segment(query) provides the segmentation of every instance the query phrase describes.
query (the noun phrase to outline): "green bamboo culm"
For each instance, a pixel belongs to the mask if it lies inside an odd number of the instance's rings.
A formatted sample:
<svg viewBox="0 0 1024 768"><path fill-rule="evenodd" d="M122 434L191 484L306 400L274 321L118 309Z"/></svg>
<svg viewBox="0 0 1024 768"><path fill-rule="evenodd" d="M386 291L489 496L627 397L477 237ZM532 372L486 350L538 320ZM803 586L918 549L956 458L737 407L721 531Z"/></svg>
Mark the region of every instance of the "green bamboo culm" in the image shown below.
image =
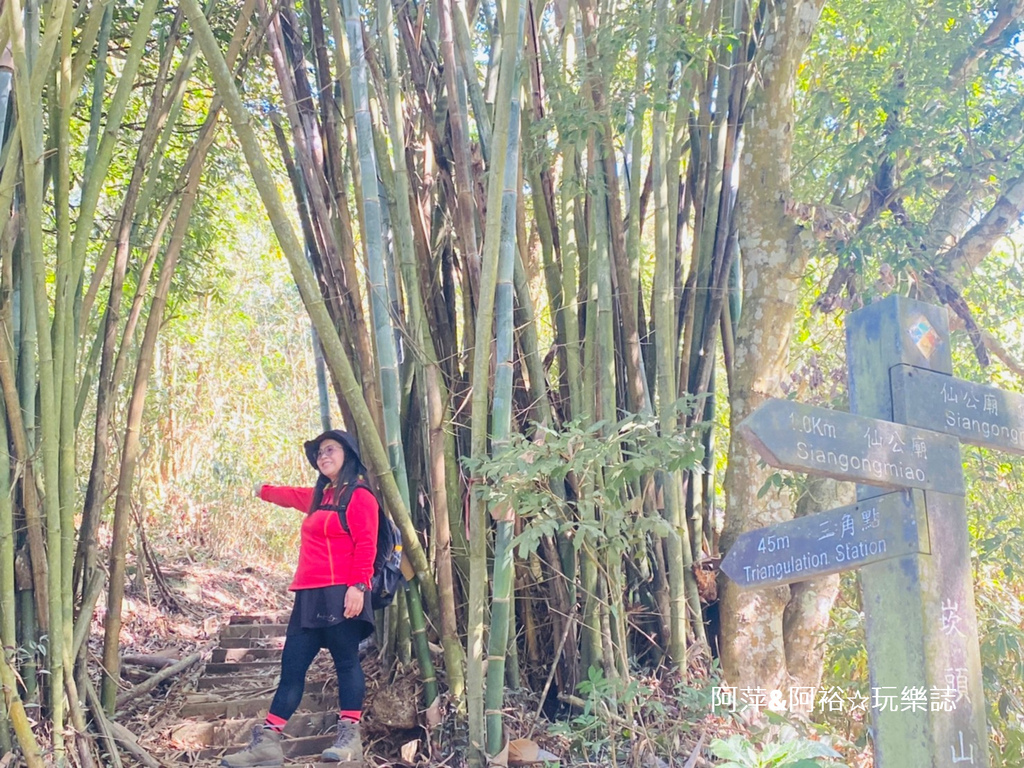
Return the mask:
<svg viewBox="0 0 1024 768"><path fill-rule="evenodd" d="M7 653L6 649L17 648L16 623L15 558L13 507L10 492L10 460L6 451L8 435L6 421L6 409L0 397L0 445L6 449L0 452L0 653ZM12 748L8 707L5 696L0 698L0 747L8 751ZM0 340L6 346L6 340Z"/></svg>
<svg viewBox="0 0 1024 768"><path fill-rule="evenodd" d="M7 454L8 438L6 422L6 409L0 397L0 444L4 449L0 454L0 649L16 648L16 598L14 568L15 552L13 508L10 493L10 459ZM0 748L7 752L13 748L10 720L6 700L0 696ZM12 95L12 72L0 69L0 117L7 115L9 102ZM9 151L4 161L3 180L13 179L20 148L20 140L17 154ZM14 184L0 183L0 210L9 210L14 190ZM10 149L12 136L4 133L4 128L0 125L0 147ZM4 360L10 360L6 340L1 340L4 347L2 353ZM7 38L4 25L0 25L0 34ZM3 254L2 258L9 258L9 254Z"/></svg>
<svg viewBox="0 0 1024 768"><path fill-rule="evenodd" d="M59 765L64 759L64 713L63 616L60 497L59 474L59 422L56 404L56 375L50 326L50 310L46 284L46 265L43 251L44 167L41 103L38 98L60 33L67 0L53 0L44 36L37 49L31 51L34 67L30 65L26 29L22 5L18 0L13 0L5 6L6 16L15 68L15 95L21 119L18 123L21 135L26 217L24 240L24 258L33 265L31 290L35 304L36 340L39 365L39 392L44 516L46 521L46 545L49 553L47 579L48 600L47 609L49 641L47 649L50 718L52 725L54 757Z"/></svg>
<svg viewBox="0 0 1024 768"><path fill-rule="evenodd" d="M351 57L350 74L354 101L357 148L362 179L363 209L363 237L382 397L385 434L390 465L407 509L411 509L410 498L401 431L401 380L389 307L390 303L385 268L392 260L386 259L382 215L377 177L378 170L367 86L367 76L359 10L355 0L343 0L342 7ZM419 603L418 589L415 599L410 601L409 613L427 701L432 703L437 695L436 679L428 648L423 613L413 610L413 603ZM392 275L392 283L398 279Z"/></svg>
<svg viewBox="0 0 1024 768"><path fill-rule="evenodd" d="M675 335L676 319L674 291L674 253L670 239L669 183L665 171L668 148L668 131L666 113L660 110L653 110L652 154L653 192L655 220L655 265L653 310L657 332L656 343L658 403L658 421L663 434L674 432L677 425L677 416L674 410L677 362ZM687 527L683 518L681 490L678 473L662 473L664 514L675 533L668 540L670 610L668 652L674 662L681 663L685 660L686 642L686 605L684 580L680 565L684 560L682 533ZM655 29L662 30L667 16L666 0L658 0ZM655 103L667 96L667 80L655 76Z"/></svg>
<svg viewBox="0 0 1024 768"><path fill-rule="evenodd" d="M382 216L377 178L378 173L367 87L367 77L359 11L355 0L343 0L342 7L352 60L349 69L355 103L355 119L358 157L363 183L363 239L382 393L386 444L391 467L403 498L409 499L408 482L400 433L400 376L389 309L389 300L386 282Z"/></svg>
<svg viewBox="0 0 1024 768"><path fill-rule="evenodd" d="M385 34L381 43L388 87L388 125L393 151L396 214L393 231L408 310L408 327L419 356L416 360L424 390L429 424L440 427L451 422L450 410L445 404L450 397L437 391L443 386L437 352L425 318L426 312L417 273L410 199L411 187L404 149L406 141L397 55L394 36ZM439 619L449 693L455 701L461 700L465 692L464 668L465 656L458 637L450 558L445 562L439 555L437 565L442 614ZM450 540L450 532L439 530L446 521L448 497L444 477L433 477L432 498L437 508L436 538L439 544L444 540ZM390 0L377 0L379 29L392 29L394 24L393 10ZM432 464L436 461L443 463L443 445L437 444L430 447ZM417 648L422 664L431 660L425 643ZM426 706L433 704L430 690L425 682Z"/></svg>
<svg viewBox="0 0 1024 768"><path fill-rule="evenodd" d="M71 641L74 618L74 599L73 568L75 552L74 504L76 479L74 406L75 402L75 332L73 315L54 311L55 403L58 409L58 453L61 538L62 621L64 634L63 645L66 654ZM62 17L58 77L58 103L56 112L57 172L54 178L54 198L57 227L56 251L59 289L71 293L71 247L70 192L72 181L70 164L71 142L71 115L74 99L72 75L73 8L69 2ZM66 295L55 300L55 307L73 305L73 301L64 301ZM68 665L65 672L70 682L73 678L73 665Z"/></svg>
<svg viewBox="0 0 1024 768"><path fill-rule="evenodd" d="M475 330L476 347L473 362L471 422L471 454L474 459L482 459L487 455L489 355L495 311L496 287L498 282L506 167L508 151L492 153L492 163L488 170L487 217L482 258L479 302ZM470 590L467 626L467 678L470 751L470 766L483 766L487 741L484 719L483 640L484 611L487 593L487 513L481 500L474 492L470 497ZM498 94L495 103L493 146L508 148L512 126L512 104L519 87L519 79L516 73L517 53L520 47L520 0L506 0L502 48L504 52L499 65ZM503 654L507 636L507 622L502 632L492 625L491 631ZM514 202L510 214L512 235L514 239ZM499 536L510 538L511 532L499 532ZM495 402L495 408L510 407L510 398L507 407ZM514 179L518 170L514 166L511 172ZM519 120L516 114L515 125L517 131ZM498 679L503 681L503 670ZM507 593L509 585L502 587Z"/></svg>
<svg viewBox="0 0 1024 768"><path fill-rule="evenodd" d="M512 412L514 338L513 328L514 300L513 274L516 257L516 221L520 140L521 46L526 14L526 3L510 0L507 9L506 22L507 26L516 21L516 36L511 46L504 49L515 59L509 105L509 126L503 177L500 217L500 234L495 295L495 345L496 363L492 412L492 454L497 455L508 447ZM502 708L504 695L506 656L509 640L514 570L513 544L515 511L511 508L497 513L493 569L491 612L485 697L486 745L488 755L497 755L504 745ZM485 258L489 251L489 243L485 241Z"/></svg>

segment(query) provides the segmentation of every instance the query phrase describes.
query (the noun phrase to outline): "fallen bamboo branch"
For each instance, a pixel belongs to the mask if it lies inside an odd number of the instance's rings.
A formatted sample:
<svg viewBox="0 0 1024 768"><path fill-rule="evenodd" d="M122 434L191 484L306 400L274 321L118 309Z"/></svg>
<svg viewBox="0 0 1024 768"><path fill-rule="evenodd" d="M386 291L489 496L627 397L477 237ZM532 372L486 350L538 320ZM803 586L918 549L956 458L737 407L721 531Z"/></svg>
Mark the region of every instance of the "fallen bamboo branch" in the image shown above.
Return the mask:
<svg viewBox="0 0 1024 768"><path fill-rule="evenodd" d="M559 694L558 699L581 711L586 711L588 704L584 699L570 694ZM630 723L620 716L610 711L603 713L610 721L618 725L628 727L632 727Z"/></svg>
<svg viewBox="0 0 1024 768"><path fill-rule="evenodd" d="M88 636L95 605L102 590L104 577L103 571L97 569L90 580L84 593L80 611L74 625L71 651L70 655L72 659L77 659L84 641Z"/></svg>
<svg viewBox="0 0 1024 768"><path fill-rule="evenodd" d="M2 692L5 698L7 706L7 713L22 751L22 756L29 768L46 768L33 732L31 723L18 693L16 673L10 665L5 654L0 653L0 681L2 681Z"/></svg>
<svg viewBox="0 0 1024 768"><path fill-rule="evenodd" d="M531 738L535 729L557 670L558 664L568 637L573 625L574 617L573 615L565 617L565 626L558 646L554 657L551 662L551 668L545 684L539 698L540 702L534 717L534 721L526 738Z"/></svg>
<svg viewBox="0 0 1024 768"><path fill-rule="evenodd" d="M160 670L179 663L180 659L170 657L148 654L130 654L122 656L122 664L132 664Z"/></svg>
<svg viewBox="0 0 1024 768"><path fill-rule="evenodd" d="M110 725L91 680L85 676L85 686L89 708L92 713L95 725L103 742L113 768L124 768Z"/></svg>
<svg viewBox="0 0 1024 768"><path fill-rule="evenodd" d="M167 582L158 563L152 553L144 529L142 516L136 504L132 502L132 510L144 557L150 568L155 583L166 606L174 610L181 611L182 607L180 602Z"/></svg>
<svg viewBox="0 0 1024 768"><path fill-rule="evenodd" d="M140 762L148 768L163 768L162 764L148 752L137 743L136 738L128 729L115 721L111 720L107 721L113 736L122 747Z"/></svg>
<svg viewBox="0 0 1024 768"><path fill-rule="evenodd" d="M701 757L700 751L707 735L707 731L701 733L701 735L690 756L683 768L695 768L699 764L703 766L707 764L705 760Z"/></svg>
<svg viewBox="0 0 1024 768"><path fill-rule="evenodd" d="M115 710L120 708L130 701L150 691L161 683L187 669L202 659L202 652L196 652L185 659L166 668L151 677L147 680L118 697L116 701Z"/></svg>
<svg viewBox="0 0 1024 768"><path fill-rule="evenodd" d="M64 680L72 722L75 731L74 739L82 768L95 768L90 749L90 741L87 737L87 725L84 713L82 709L75 679L72 671L73 667L65 648L64 660L66 672Z"/></svg>

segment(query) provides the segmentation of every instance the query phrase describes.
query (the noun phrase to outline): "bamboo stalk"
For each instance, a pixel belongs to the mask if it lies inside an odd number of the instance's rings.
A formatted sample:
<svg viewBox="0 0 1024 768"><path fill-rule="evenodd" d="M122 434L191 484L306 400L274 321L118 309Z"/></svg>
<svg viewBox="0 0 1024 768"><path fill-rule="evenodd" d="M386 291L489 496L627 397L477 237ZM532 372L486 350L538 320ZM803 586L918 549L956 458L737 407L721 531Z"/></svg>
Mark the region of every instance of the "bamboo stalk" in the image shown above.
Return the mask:
<svg viewBox="0 0 1024 768"><path fill-rule="evenodd" d="M666 175L666 157L668 153L667 121L663 111L654 111L653 116L652 159L654 196L655 274L653 312L657 329L657 366L659 399L658 420L663 434L674 433L678 425L675 408L677 358L674 329L675 317L673 294L675 253L670 241L669 181ZM685 588L682 571L684 549L681 537L685 535L686 522L682 517L682 502L677 473L665 473L661 478L664 506L663 514L676 532L667 541L670 606L669 636L667 640L669 655L676 664L684 664L686 649L686 629ZM656 10L655 30L664 30L668 12L666 0L659 0ZM660 75L655 78L655 102L665 96L667 78ZM658 45L667 45L660 34Z"/></svg>
<svg viewBox="0 0 1024 768"><path fill-rule="evenodd" d="M15 552L14 513L11 498L10 460L5 456L0 458L0 645L4 649L17 647L16 611ZM9 728L10 719L8 703L5 696L0 703L0 717L4 718L0 740L4 749L10 750L12 746ZM9 444L6 420L6 409L0 400L0 445L5 446ZM0 340L0 345L6 349L6 340Z"/></svg>
<svg viewBox="0 0 1024 768"><path fill-rule="evenodd" d="M516 219L518 207L520 128L521 43L526 15L526 2L511 0L506 7L507 28L516 23L516 34L506 41L506 55L512 58L511 68L503 60L500 78L512 76L511 88L499 80L500 94L509 96L509 111L500 207L500 226L495 293L495 368L491 431L492 453L498 455L508 448L512 414L514 336L513 331L514 305L514 267L516 260ZM507 509L498 514L494 552L490 630L488 640L485 713L487 729L486 746L488 755L497 755L503 747L503 710L506 656L513 617L514 554L512 547L515 522L515 509ZM487 338L478 327L477 340ZM497 181L496 173L490 183Z"/></svg>
<svg viewBox="0 0 1024 768"><path fill-rule="evenodd" d="M404 498L409 502L409 484L402 441L400 418L402 412L400 378L394 332L388 307L392 300L388 287L398 288L398 276L392 270L389 281L387 271L394 268L383 241L384 230L377 177L378 159L372 136L363 51L362 28L354 2L343 0L350 49L356 61L351 69L360 165L364 181L364 245L369 269L371 306L374 319L384 412L384 423L392 466ZM411 274L412 250L412 223L409 199L410 190L404 152L404 120L396 82L393 78L398 65L393 39L389 34L384 44L385 62L392 74L388 105L397 181L396 202L398 226L392 229L400 260ZM418 588L411 584L406 594L410 621L424 685L424 696L428 706L437 696L436 679L425 632L426 625ZM378 18L383 29L391 29L389 0L378 2ZM414 335L422 327L417 292L410 302L414 317ZM457 657L449 659L457 677L460 673L461 659Z"/></svg>
<svg viewBox="0 0 1024 768"><path fill-rule="evenodd" d="M400 376L389 309L389 299L385 274L385 256L383 240L383 224L377 180L377 162L367 88L367 75L360 17L354 0L343 0L342 6L351 56L350 69L355 110L356 139L363 184L363 243L368 275L371 312L373 317L384 419L384 430L387 447L389 475L393 476L405 509L409 508L409 489L400 426L401 400ZM433 669L427 653L421 660L429 666L421 670L427 688L427 680L433 676ZM425 642L425 636L414 626L417 643ZM410 600L410 621L418 619Z"/></svg>
<svg viewBox="0 0 1024 768"><path fill-rule="evenodd" d="M88 636L96 602L101 592L105 576L103 572L98 570L93 575L84 592L78 616L74 626L71 647L71 658L77 658Z"/></svg>
<svg viewBox="0 0 1024 768"><path fill-rule="evenodd" d="M441 39L441 52L444 63L445 84L448 92L448 110L454 159L457 196L455 203L456 227L469 273L470 294L474 295L479 284L480 257L476 233L476 210L474 192L474 181L471 166L468 119L460 92L453 36L454 17L457 12L454 0L440 0L439 10Z"/></svg>
<svg viewBox="0 0 1024 768"><path fill-rule="evenodd" d="M427 332L424 306L416 271L410 198L412 194L405 154L406 138L394 38L386 34L382 46L388 86L388 125L391 135L391 145L396 148L392 155L395 167L397 225L393 228L409 312L409 326L423 361L422 367L428 419L428 450L431 480L430 484L432 505L435 513L433 527L437 543L436 567L441 604L440 623L449 691L455 700L461 700L465 693L464 665L465 657L458 635L448 519L448 499L444 455L443 430L449 427L450 419L444 405L448 395L442 391L443 384L433 340ZM378 0L378 21L381 29L391 29L394 23L390 0ZM432 701L427 693L427 705Z"/></svg>
<svg viewBox="0 0 1024 768"><path fill-rule="evenodd" d="M597 180L595 204L596 213L595 224L598 228L598 246L602 261L608 260L607 282L611 283L613 272L617 281L618 321L621 325L626 367L625 387L629 396L630 410L640 413L652 413L651 402L641 353L638 326L638 284L634 284L632 273L625 250L618 176L613 147L610 143L614 134L605 93L607 87L601 75L603 68L598 54L597 39L599 32L598 15L590 0L577 0L583 35L589 97L600 122L600 128L593 137L594 176ZM602 369L612 369L612 363L601 362ZM601 418L615 421L614 415L604 414ZM610 312L610 306L598 312ZM610 329L610 319L604 323Z"/></svg>
<svg viewBox="0 0 1024 768"><path fill-rule="evenodd" d="M53 331L58 347L55 353L55 377L59 443L58 447L61 539L61 575L63 611L62 623L64 634L62 646L66 653L72 641L74 618L74 593L73 568L75 553L75 497L77 473L74 412L75 404L75 337L74 314L54 312ZM57 133L58 156L54 187L54 214L57 221L57 289L74 292L70 285L73 276L67 271L71 267L70 192L72 181L70 156L71 148L71 116L74 100L72 68L73 6L69 2L64 12L60 43L59 98ZM79 733L75 739L84 768L92 768L92 760L85 734L85 721L75 689L73 665L65 664L65 679L72 721ZM58 295L55 299L55 306L73 306L73 300ZM65 272L61 281L62 268Z"/></svg>
<svg viewBox="0 0 1024 768"><path fill-rule="evenodd" d="M564 236L562 251L563 266L562 271L563 287L562 292L565 300L566 358L567 365L564 376L569 394L569 419L582 419L586 408L582 387L582 342L580 326L578 298L579 292L576 211L575 197L578 184L575 147L568 143L563 149L563 178L560 187L560 231Z"/></svg>
<svg viewBox="0 0 1024 768"><path fill-rule="evenodd" d="M159 4L158 0L144 0L139 12L114 95L106 106L107 119L100 140L90 175L85 177L72 246L73 263L72 274L81 274L84 267L89 241L101 191L107 174L130 97L134 89L136 77Z"/></svg>
<svg viewBox="0 0 1024 768"><path fill-rule="evenodd" d="M474 116L481 145L481 153L485 162L489 163L493 144L493 129L483 92L477 77L475 63L473 59L474 53L462 0L454 0L452 4L452 18L455 34L459 63L464 81L467 87L469 98L473 106Z"/></svg>
<svg viewBox="0 0 1024 768"><path fill-rule="evenodd" d="M213 76L261 197L291 270L303 302L323 343L325 357L352 411L354 422L365 441L362 446L368 465L378 476L385 502L403 533L407 555L417 575L429 612L436 615L438 607L436 586L430 574L429 564L418 539L411 516L395 481L388 470L389 462L375 429L372 416L364 398L362 386L357 379L325 306L314 276L306 260L304 250L292 226L290 217L279 194L275 179L263 155L250 118L237 90L212 31L196 0L183 0L183 5Z"/></svg>
<svg viewBox="0 0 1024 768"><path fill-rule="evenodd" d="M114 768L124 768L111 727L111 723L104 712L97 693L90 679L85 675L86 698L96 726L104 743L109 758Z"/></svg>
<svg viewBox="0 0 1024 768"><path fill-rule="evenodd" d="M535 127L545 114L544 106L545 96L541 79L539 47L534 7L531 3L529 22L526 29L531 98L527 102L522 114L522 133L528 147L523 159L532 194L533 212L541 246L542 266L547 290L549 310L554 320L555 340L560 377L558 388L561 399L568 401L565 305L566 301L563 291L560 265L556 261L556 255L560 255L560 233L557 220L557 202L555 196L550 165L552 153L548 147L548 138Z"/></svg>
<svg viewBox="0 0 1024 768"><path fill-rule="evenodd" d="M506 147L506 152L495 153L489 170L487 208L490 213L486 223L480 283L479 304L475 327L475 349L472 377L473 386L471 416L471 456L482 459L487 453L488 431L488 384L490 368L489 350L495 313L502 229L502 201L505 196L507 152L510 140L513 97L520 84L515 72L520 38L519 26L505 25L504 49L508 55L501 56L493 140L495 146ZM484 505L476 493L470 493L470 588L467 628L467 676L469 720L469 757L471 767L484 764L484 749L490 750L492 738L484 731L483 624L487 590L486 555L487 517ZM507 611L508 585L495 585L495 605ZM507 526L503 531L499 526L498 551L507 551L510 558L511 533ZM497 637L503 655L507 634L507 624L500 628L492 623L491 637ZM505 17L519 19L519 0L508 0ZM514 217L514 206L508 215ZM495 410L501 408L496 399Z"/></svg>
<svg viewBox="0 0 1024 768"><path fill-rule="evenodd" d="M31 454L28 435L23 419L19 388L7 340L14 338L13 329L15 325L12 313L12 302L6 299L0 309L0 386L3 391L4 404L10 427L9 435L14 448L14 457L23 475L22 498L33 579L34 593L37 609L44 617L48 600L46 555L42 522L39 515L35 474L30 460ZM4 283L11 285L13 254L4 253Z"/></svg>
<svg viewBox="0 0 1024 768"><path fill-rule="evenodd" d="M97 396L97 415L93 438L94 449L83 509L80 544L86 579L92 568L94 552L92 544L99 507L104 494L113 390L111 371L114 364L114 346L118 326L122 288L128 260L133 206L142 180L141 171L137 162L122 207L122 216L104 328ZM92 176L85 180L72 248L72 275L83 274L88 238L100 191L100 180L105 177L112 159L115 137L109 131L117 132L126 109L132 83L140 65L143 48L153 22L158 4L155 0L146 0L132 37L132 45L114 97L109 106L106 129L98 147ZM104 690L112 706L116 681L104 681ZM149 154L144 141L139 150L139 159ZM148 129L157 118L154 113L147 121ZM157 112L157 96L155 92L153 113ZM70 313L73 309L65 304L62 311ZM169 54L163 58L169 62Z"/></svg>
<svg viewBox="0 0 1024 768"><path fill-rule="evenodd" d="M113 3L109 0L102 0L94 5L94 13L97 8L102 8L100 15L101 21L97 34L97 46L92 85L92 99L90 111L90 125L86 143L86 149L84 161L84 175L87 176L91 173L98 146L103 110L103 105L105 90L104 86L107 72L107 56L110 31L113 15ZM86 62L85 49L80 49L72 70L84 77Z"/></svg>
<svg viewBox="0 0 1024 768"><path fill-rule="evenodd" d="M5 8L15 66L15 91L19 110L26 209L25 259L32 264L31 286L34 304L39 373L39 389L44 517L46 521L46 544L50 556L47 565L47 611L49 642L47 647L50 699L50 717L53 729L53 747L58 762L64 759L64 711L63 624L64 610L61 588L63 583L60 552L62 547L58 449L59 425L55 397L56 377L46 283L46 266L43 251L43 142L41 118L33 95L41 92L43 81L40 72L46 72L42 62L48 61L47 46L51 52L56 44L61 27L52 21L48 24L35 71L30 67L26 44L27 37L20 0L11 0ZM67 0L54 0L51 9L51 19L61 19Z"/></svg>

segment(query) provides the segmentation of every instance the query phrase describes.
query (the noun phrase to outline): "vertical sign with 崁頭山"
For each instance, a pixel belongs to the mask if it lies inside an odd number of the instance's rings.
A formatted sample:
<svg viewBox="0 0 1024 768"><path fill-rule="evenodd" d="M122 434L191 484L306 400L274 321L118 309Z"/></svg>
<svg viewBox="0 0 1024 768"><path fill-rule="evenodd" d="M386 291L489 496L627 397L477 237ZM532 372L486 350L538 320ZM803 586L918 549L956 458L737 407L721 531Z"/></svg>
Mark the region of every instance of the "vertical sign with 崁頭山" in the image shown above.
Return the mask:
<svg viewBox="0 0 1024 768"><path fill-rule="evenodd" d="M860 569L873 701L872 713L876 766L890 768L954 766L988 767L987 736L964 493L929 490L914 496L927 518L930 551L871 563ZM981 418L972 420L947 400L940 406L944 386L948 399L954 385L973 386L953 378L945 309L894 296L849 314L846 324L851 411L860 415L939 430L967 439L969 432L1012 435L1013 422L999 422L993 413L983 428ZM863 502L882 493L876 486L858 485L858 500ZM962 474L959 458L944 468L949 475ZM926 380L928 396L915 389L914 379ZM908 700L922 702L920 707L906 705Z"/></svg>

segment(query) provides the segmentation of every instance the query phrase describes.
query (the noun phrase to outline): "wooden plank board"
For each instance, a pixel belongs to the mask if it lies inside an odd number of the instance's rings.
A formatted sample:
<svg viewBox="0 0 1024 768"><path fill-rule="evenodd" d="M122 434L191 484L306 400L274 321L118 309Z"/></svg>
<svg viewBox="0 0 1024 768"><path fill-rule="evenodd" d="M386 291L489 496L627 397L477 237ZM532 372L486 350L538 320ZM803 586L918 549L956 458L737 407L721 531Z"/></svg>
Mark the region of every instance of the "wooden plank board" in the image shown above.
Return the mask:
<svg viewBox="0 0 1024 768"><path fill-rule="evenodd" d="M239 691L250 689L258 691L268 690L272 691L276 688L279 677L278 670L269 670L264 674L243 676L233 675L202 677L196 681L196 691L210 691L214 689L230 688Z"/></svg>
<svg viewBox="0 0 1024 768"><path fill-rule="evenodd" d="M283 648L285 637L282 633L282 635L271 637L227 637L221 636L219 643L220 648L228 649L249 648L262 648L279 649Z"/></svg>
<svg viewBox="0 0 1024 768"><path fill-rule="evenodd" d="M211 660L214 663L258 661L263 660L279 660L282 654L281 648L221 648L213 649Z"/></svg>
<svg viewBox="0 0 1024 768"><path fill-rule="evenodd" d="M334 734L322 734L320 735L282 739L281 744L285 757L294 760L305 757L314 756L318 759L323 751L334 743ZM218 746L201 749L195 752L182 753L195 759L204 760L212 760L227 755L242 751L245 745L228 747ZM341 763L333 763L334 766L344 765ZM304 764L309 763L305 760L299 760Z"/></svg>
<svg viewBox="0 0 1024 768"><path fill-rule="evenodd" d="M244 662L223 662L219 663L213 662L206 664L204 674L209 675L230 675L234 676L238 675L242 676L274 669L278 668L280 664L279 660L270 659Z"/></svg>
<svg viewBox="0 0 1024 768"><path fill-rule="evenodd" d="M196 697L190 697L180 710L180 717L185 718L195 717L224 718L250 717L266 713L272 701L271 695L230 700L208 695L201 695ZM306 693L300 704L300 709L319 710L336 707L337 701L335 696L325 696L314 693Z"/></svg>
<svg viewBox="0 0 1024 768"><path fill-rule="evenodd" d="M267 638L280 636L284 636L287 628L287 624L239 624L225 626L221 632L221 638Z"/></svg>

